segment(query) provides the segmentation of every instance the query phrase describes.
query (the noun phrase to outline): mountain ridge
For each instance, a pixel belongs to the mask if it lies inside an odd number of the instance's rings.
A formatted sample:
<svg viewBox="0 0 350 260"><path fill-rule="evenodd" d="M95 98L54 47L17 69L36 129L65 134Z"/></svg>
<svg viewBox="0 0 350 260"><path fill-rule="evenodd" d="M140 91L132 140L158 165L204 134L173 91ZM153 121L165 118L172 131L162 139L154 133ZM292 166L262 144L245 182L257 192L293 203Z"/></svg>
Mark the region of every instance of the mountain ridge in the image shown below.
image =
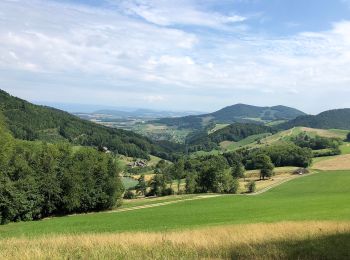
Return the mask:
<svg viewBox="0 0 350 260"><path fill-rule="evenodd" d="M174 118L163 118L158 120L152 121L156 123L161 123L172 126L177 126L180 128L186 128L201 129L210 124L211 123L223 123L227 124L238 123L252 123L261 124L274 121L283 120L285 121L289 120L294 119L299 116L306 115L305 113L297 109L281 105L275 106L264 106L264 107L249 105L240 103L234 105L228 106L214 112L200 115L194 115L182 117Z"/></svg>
<svg viewBox="0 0 350 260"><path fill-rule="evenodd" d="M159 155L167 158L170 151L166 148L160 146L147 138L133 132L124 130L106 127L86 120L81 119L67 112L54 108L46 106L36 105L22 99L15 97L0 89L0 113L4 116L6 124L9 130L15 138L32 141L37 140L52 142L57 142L66 141L76 145L91 146L100 147L105 146L115 153L133 157L148 158L150 154Z"/></svg>
<svg viewBox="0 0 350 260"><path fill-rule="evenodd" d="M325 111L320 113L316 115L310 115L300 116L294 119L287 122L281 124L276 127L283 129L288 129L294 127L301 126L314 128L327 129L337 129L350 130L350 108L344 108L340 109L334 109Z"/></svg>

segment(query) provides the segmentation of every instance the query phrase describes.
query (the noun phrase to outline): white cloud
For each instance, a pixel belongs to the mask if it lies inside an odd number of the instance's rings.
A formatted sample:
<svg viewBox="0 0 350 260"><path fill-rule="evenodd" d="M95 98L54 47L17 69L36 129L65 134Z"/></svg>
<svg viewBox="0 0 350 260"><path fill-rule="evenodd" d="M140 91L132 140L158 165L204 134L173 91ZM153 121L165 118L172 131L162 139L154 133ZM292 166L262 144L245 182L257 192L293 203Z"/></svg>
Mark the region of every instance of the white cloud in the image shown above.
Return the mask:
<svg viewBox="0 0 350 260"><path fill-rule="evenodd" d="M40 0L24 1L17 2L9 1L0 1L0 73L2 80L8 79L15 89L19 84L29 84L24 78L29 72L32 81L42 85L76 87L84 91L89 87L89 93L122 93L113 95L113 100L125 102L134 97L152 103L167 100L173 100L173 105L181 106L180 100L187 100L198 95L224 100L236 97L242 90L252 95L271 95L279 104L292 93L310 97L319 93L325 93L334 88L340 93L347 90L350 84L350 21L336 22L331 30L320 32L307 32L281 38L255 35L247 32L243 34L222 33L221 28L229 23L243 21L244 17L205 12L188 1L160 1L158 6L148 1L128 1L114 9L92 8ZM198 25L212 27L210 33L200 33L180 27L176 29L170 25ZM178 96L187 94L189 99L164 98L170 96ZM102 98L102 95L91 94L91 99ZM45 92L42 87L37 95L43 94L43 100ZM144 18L148 23L134 16L135 14ZM69 92L59 94L68 96ZM199 102L206 98L195 99ZM305 103L301 96L300 103ZM188 106L194 106L188 101Z"/></svg>
<svg viewBox="0 0 350 260"><path fill-rule="evenodd" d="M198 8L192 0L179 0L175 1L161 0L128 0L123 2L123 6L128 14L133 14L143 18L148 22L163 26L176 25L189 25L213 27L217 28L225 24L242 22L246 20L247 18L243 16L235 14L229 15L225 15L213 12L199 10Z"/></svg>

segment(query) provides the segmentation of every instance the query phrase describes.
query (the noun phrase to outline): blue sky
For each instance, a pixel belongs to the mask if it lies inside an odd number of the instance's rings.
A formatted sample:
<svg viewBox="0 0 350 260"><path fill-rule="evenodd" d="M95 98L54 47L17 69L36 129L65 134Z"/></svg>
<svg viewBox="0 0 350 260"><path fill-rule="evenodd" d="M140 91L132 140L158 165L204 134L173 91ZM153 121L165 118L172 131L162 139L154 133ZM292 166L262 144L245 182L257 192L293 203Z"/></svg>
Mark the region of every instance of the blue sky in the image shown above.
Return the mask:
<svg viewBox="0 0 350 260"><path fill-rule="evenodd" d="M316 113L331 108L350 107L350 0L193 0L108 0L104 1L82 0L55 1L51 0L1 0L0 5L0 88L22 98L39 103L68 103L107 106L139 107L169 110L188 110L211 111L237 103L245 103L257 105L289 105L311 113Z"/></svg>

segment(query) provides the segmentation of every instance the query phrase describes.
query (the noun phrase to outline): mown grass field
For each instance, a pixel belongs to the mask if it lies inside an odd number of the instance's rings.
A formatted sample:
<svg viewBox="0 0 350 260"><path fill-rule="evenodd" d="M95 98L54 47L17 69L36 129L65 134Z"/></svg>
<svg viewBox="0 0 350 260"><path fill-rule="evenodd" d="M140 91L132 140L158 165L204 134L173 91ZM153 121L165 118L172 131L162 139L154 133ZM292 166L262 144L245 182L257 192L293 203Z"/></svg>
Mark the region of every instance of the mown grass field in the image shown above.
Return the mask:
<svg viewBox="0 0 350 260"><path fill-rule="evenodd" d="M312 168L322 170L333 170L337 169L342 170L346 170L350 169L350 154L344 154L338 156L328 157L322 160L315 161L312 166Z"/></svg>
<svg viewBox="0 0 350 260"><path fill-rule="evenodd" d="M95 233L134 232L145 231L149 232L190 229L212 226L235 224L290 221L325 220L350 221L350 207L349 203L350 193L350 171L329 171L295 179L259 195L254 196L238 195L227 195L199 200L187 201L175 204L152 208L143 209L125 212L101 213L60 217L34 222L13 223L0 227L0 238L21 237L36 237L44 235L55 235Z"/></svg>

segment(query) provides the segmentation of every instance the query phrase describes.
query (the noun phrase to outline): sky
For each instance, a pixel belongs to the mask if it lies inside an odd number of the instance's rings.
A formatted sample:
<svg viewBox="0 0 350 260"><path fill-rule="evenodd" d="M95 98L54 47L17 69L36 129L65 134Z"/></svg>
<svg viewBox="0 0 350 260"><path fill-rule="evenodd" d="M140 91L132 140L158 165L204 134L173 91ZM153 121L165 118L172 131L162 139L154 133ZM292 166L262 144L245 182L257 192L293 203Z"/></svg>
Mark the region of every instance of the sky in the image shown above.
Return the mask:
<svg viewBox="0 0 350 260"><path fill-rule="evenodd" d="M132 107L168 110L214 111L228 105L243 103L262 106L287 105L315 114L328 109L350 107L350 0L126 0L0 0L0 88L11 94L36 103L55 104L95 105L101 107Z"/></svg>

